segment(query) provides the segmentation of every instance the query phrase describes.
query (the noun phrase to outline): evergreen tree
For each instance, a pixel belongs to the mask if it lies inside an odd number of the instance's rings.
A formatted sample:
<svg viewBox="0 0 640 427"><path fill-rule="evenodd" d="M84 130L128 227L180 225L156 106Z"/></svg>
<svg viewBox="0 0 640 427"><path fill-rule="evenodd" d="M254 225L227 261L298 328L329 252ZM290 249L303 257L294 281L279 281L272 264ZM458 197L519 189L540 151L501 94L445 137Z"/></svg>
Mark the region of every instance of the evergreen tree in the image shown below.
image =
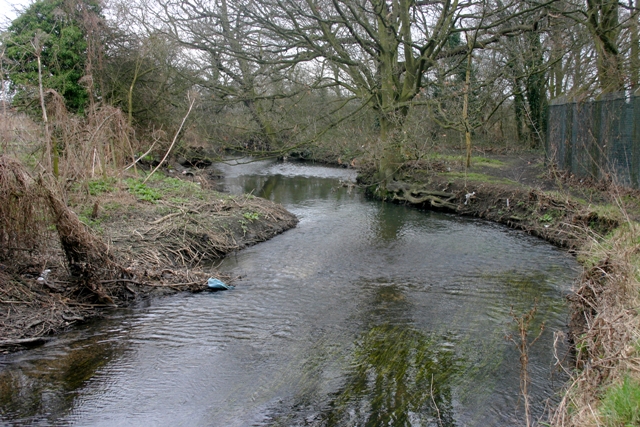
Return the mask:
<svg viewBox="0 0 640 427"><path fill-rule="evenodd" d="M85 66L87 58L87 47L86 32L83 26L83 14L87 12L97 14L101 13L99 5L92 0L69 1L61 0L37 0L21 15L12 22L7 31L6 46L6 58L13 63L8 75L16 94L13 102L25 105L34 98L34 89L38 84L38 55L41 59L43 86L57 91L65 100L67 110L81 114L88 100L87 89L79 82L85 73Z"/></svg>

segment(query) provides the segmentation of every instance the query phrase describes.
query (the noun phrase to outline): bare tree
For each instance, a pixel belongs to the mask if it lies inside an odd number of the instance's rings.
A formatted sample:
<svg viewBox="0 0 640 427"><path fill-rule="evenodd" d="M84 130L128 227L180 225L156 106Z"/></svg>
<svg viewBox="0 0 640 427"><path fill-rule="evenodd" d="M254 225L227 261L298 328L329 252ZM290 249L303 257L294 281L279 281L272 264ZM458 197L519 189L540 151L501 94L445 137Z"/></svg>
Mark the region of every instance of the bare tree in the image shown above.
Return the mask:
<svg viewBox="0 0 640 427"><path fill-rule="evenodd" d="M248 119L244 125L255 127L263 142L263 147L273 153L292 149L291 138L305 134L311 140L309 129L314 129L316 136L354 112L370 108L376 115L375 124L382 146L378 162L379 178L382 184L392 179L404 160L401 147L403 125L411 107L417 103L427 103L434 84L447 84L447 73L455 74L459 64L467 63L474 51L486 49L506 37L525 36L532 53L522 60L523 69L518 71L518 80L524 84L515 92L529 103L522 111L531 134L543 135L545 105L547 97L545 38L536 28L537 22L544 17L554 0L534 2L474 0L260 0L256 1L200 0L182 1L168 0L146 0L137 12L141 22L148 28L179 42L183 49L182 58L194 72L193 83L207 93L201 108L216 104L223 110L244 114ZM313 111L321 120L303 120L298 109L313 90L333 87L329 95L323 92L330 105ZM461 98L474 94L471 74L464 90L459 91ZM471 99L467 99L467 117L459 120L470 131ZM503 89L496 94L495 109L510 95ZM451 39L468 33L464 43L452 44ZM503 72L493 72L493 79L504 79ZM486 89L495 84L486 81L478 86Z"/></svg>
<svg viewBox="0 0 640 427"><path fill-rule="evenodd" d="M536 4L528 8L523 8L515 14L501 18L497 12L507 9L513 5L492 5L487 2L449 0L439 1L400 0L393 1L374 0L262 0L258 8L247 8L247 12L271 39L280 40L288 47L287 52L303 57L329 61L339 72L333 74L334 82L346 91L360 98L362 103L374 108L378 118L380 138L385 146L379 165L381 182L391 180L403 160L397 136L410 107L419 95L429 88L429 75L437 62L457 56L465 62L469 49L484 48L497 41L503 36L530 29L530 25L513 24L513 18L542 8ZM453 47L448 43L452 35L465 31L474 35L474 44Z"/></svg>

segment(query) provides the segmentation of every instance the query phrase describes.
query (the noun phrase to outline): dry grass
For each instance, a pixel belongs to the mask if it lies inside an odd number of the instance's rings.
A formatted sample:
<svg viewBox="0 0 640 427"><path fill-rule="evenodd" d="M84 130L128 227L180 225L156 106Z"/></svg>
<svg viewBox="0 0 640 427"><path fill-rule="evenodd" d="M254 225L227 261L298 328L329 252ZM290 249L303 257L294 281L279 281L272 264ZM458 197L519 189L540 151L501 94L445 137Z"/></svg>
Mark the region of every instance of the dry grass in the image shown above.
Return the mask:
<svg viewBox="0 0 640 427"><path fill-rule="evenodd" d="M604 240L593 235L579 256L586 267L572 301L574 308L574 325L581 324L583 332L574 337L577 370L553 419L553 426L577 426L584 427L610 425L603 418L601 407L604 392L611 387L622 383L625 376L640 381L640 319L639 315L640 301L640 224L630 221L621 226Z"/></svg>
<svg viewBox="0 0 640 427"><path fill-rule="evenodd" d="M25 156L32 152L36 151L42 139L42 128L39 126L25 114L15 112L11 110L4 111L4 109L0 109L0 147L3 154L11 154L15 156Z"/></svg>
<svg viewBox="0 0 640 427"><path fill-rule="evenodd" d="M126 116L119 109L109 106L91 109L85 117L69 115L59 103L51 103L57 106L52 115L52 134L53 142L58 148L60 154L59 165L59 175L68 180L79 180L112 173L122 168L133 161L136 152L141 150L141 143L135 139L135 132L128 124Z"/></svg>
<svg viewBox="0 0 640 427"><path fill-rule="evenodd" d="M97 176L117 174L134 160L136 153L145 152L150 145L136 138L135 130L129 125L126 115L119 109L111 106L98 104L90 107L85 116L70 115L65 107L63 98L53 90L47 90L46 95L46 105L49 118L49 133L53 149L48 156L46 136L43 125L37 123L26 115L11 111L4 113L0 111L0 146L3 154L11 154L25 161L39 163L39 171L54 172L67 182L78 181ZM168 145L165 134L161 132L151 135L156 140L154 145L157 150L161 150Z"/></svg>
<svg viewBox="0 0 640 427"><path fill-rule="evenodd" d="M11 259L15 261L35 250L42 244L49 216L45 200L32 178L18 161L8 156L0 156L0 261Z"/></svg>

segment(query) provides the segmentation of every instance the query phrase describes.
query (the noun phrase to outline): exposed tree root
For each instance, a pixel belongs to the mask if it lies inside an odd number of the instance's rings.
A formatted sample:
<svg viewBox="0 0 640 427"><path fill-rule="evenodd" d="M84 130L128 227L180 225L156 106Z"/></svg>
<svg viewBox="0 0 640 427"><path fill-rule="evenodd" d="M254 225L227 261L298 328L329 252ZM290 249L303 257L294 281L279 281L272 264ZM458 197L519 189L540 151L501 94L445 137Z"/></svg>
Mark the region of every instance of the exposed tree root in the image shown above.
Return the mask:
<svg viewBox="0 0 640 427"><path fill-rule="evenodd" d="M393 193L393 199L399 201L405 201L413 204L420 205L428 202L432 207L453 210L457 210L457 203L454 203L457 194L429 189L424 186L412 185L408 183L399 181L395 181L387 185L387 190Z"/></svg>

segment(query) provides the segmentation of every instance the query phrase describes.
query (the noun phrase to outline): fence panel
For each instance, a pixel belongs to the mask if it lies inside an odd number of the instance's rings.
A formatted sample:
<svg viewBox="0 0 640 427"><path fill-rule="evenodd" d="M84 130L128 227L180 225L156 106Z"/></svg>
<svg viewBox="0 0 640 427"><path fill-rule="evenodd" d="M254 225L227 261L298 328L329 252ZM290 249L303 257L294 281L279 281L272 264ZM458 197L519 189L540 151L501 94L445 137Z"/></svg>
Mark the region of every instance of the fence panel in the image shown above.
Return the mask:
<svg viewBox="0 0 640 427"><path fill-rule="evenodd" d="M640 188L640 95L627 99L623 93L605 95L596 101L582 102L568 102L562 99L551 103L549 109L549 122L547 144L547 158L556 163L559 168L570 172L579 177L602 179L605 175L610 176L620 185Z"/></svg>

